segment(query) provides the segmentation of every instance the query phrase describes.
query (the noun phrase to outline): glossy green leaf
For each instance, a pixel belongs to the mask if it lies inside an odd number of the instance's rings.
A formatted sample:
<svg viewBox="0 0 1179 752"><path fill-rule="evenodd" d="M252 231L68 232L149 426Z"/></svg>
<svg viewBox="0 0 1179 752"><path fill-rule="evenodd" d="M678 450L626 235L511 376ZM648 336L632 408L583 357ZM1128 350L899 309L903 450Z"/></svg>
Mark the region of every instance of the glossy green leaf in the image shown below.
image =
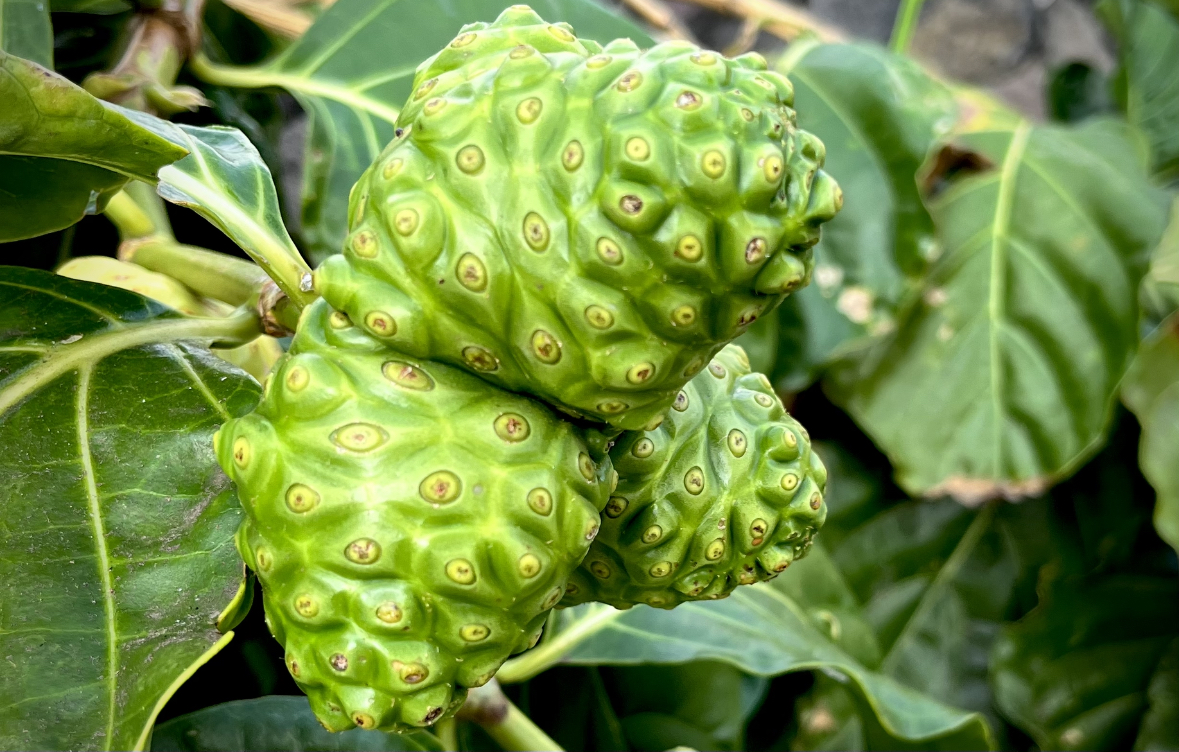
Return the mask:
<svg viewBox="0 0 1179 752"><path fill-rule="evenodd" d="M109 198L132 177L154 183L159 168L184 156L186 152L162 135L171 127L165 122L104 103L57 74L0 50L0 160L0 194L6 197L0 204L0 243L30 237L65 228L89 213L101 212Z"/></svg>
<svg viewBox="0 0 1179 752"><path fill-rule="evenodd" d="M211 434L225 418L253 407L259 391L254 380L216 358L198 343L243 341L257 333L257 322L250 316L211 320L186 318L131 292L28 269L0 266L0 470L0 653L7 667L0 674L0 749L142 749L157 713L181 682L231 638L218 629L232 626L226 605L242 599L243 567L231 542L241 510L212 453Z"/></svg>
<svg viewBox="0 0 1179 752"><path fill-rule="evenodd" d="M1153 170L1165 179L1179 179L1179 78L1175 75L1179 67L1179 19L1149 0L1102 0L1097 11L1119 43L1119 68L1115 82L1115 93L1128 120L1146 133L1151 145Z"/></svg>
<svg viewBox="0 0 1179 752"><path fill-rule="evenodd" d="M415 68L451 41L463 25L477 21L492 21L512 0L455 0L444 3L427 0L341 0L330 7L300 39L263 67L234 69L198 64L197 72L213 84L243 87L282 87L294 95L310 118L305 149L302 219L302 234L313 262L319 262L340 249L346 232L348 194L353 184L392 138L397 112L409 95ZM579 35L603 41L628 36L640 44L651 44L650 38L637 26L590 0L537 0L530 5L549 22L569 21Z"/></svg>
<svg viewBox="0 0 1179 752"><path fill-rule="evenodd" d="M51 70L53 66L53 35L48 0L0 0L0 49L12 55L29 60Z"/></svg>
<svg viewBox="0 0 1179 752"><path fill-rule="evenodd" d="M617 667L604 671L609 685L613 688L614 709L632 749L669 749L679 746L705 750L742 750L745 725L764 697L768 683L764 678L747 675L727 664L701 661L682 665L667 666Z"/></svg>
<svg viewBox="0 0 1179 752"><path fill-rule="evenodd" d="M499 675L504 681L518 680L543 667L549 658L573 664L596 665L676 664L702 660L721 661L755 676L770 676L799 670L820 669L852 687L870 706L884 729L895 738L910 741L943 738L963 748L992 748L989 726L979 715L949 707L864 666L840 646L840 640L858 634L853 630L843 633L837 613L821 602L814 608L793 598L781 578L771 583L740 588L725 600L687 603L667 612L640 605L623 612L599 605L580 606L560 612L556 637L514 663L508 662Z"/></svg>
<svg viewBox="0 0 1179 752"><path fill-rule="evenodd" d="M1147 276L1143 281L1139 296L1144 320L1151 326L1155 325L1172 313L1179 311L1179 195L1172 202L1169 223L1158 246L1155 250Z"/></svg>
<svg viewBox="0 0 1179 752"><path fill-rule="evenodd" d="M302 696L268 696L216 705L171 720L156 727L151 738L151 752L250 752L254 750L273 752L300 752L304 750L317 750L321 752L440 752L443 748L434 735L424 731L396 734L358 729L337 733L327 732L316 719L306 698Z"/></svg>
<svg viewBox="0 0 1179 752"><path fill-rule="evenodd" d="M1142 427L1140 443L1140 468L1157 492L1154 523L1160 537L1179 552L1179 313L1166 321L1143 342L1122 386L1122 400L1137 416Z"/></svg>
<svg viewBox="0 0 1179 752"><path fill-rule="evenodd" d="M1175 638L1164 652L1147 689L1147 710L1143 717L1133 749L1137 752L1179 749L1179 638Z"/></svg>
<svg viewBox="0 0 1179 752"><path fill-rule="evenodd" d="M892 329L895 308L911 284L907 278L922 271L934 249L934 227L918 191L916 174L935 140L952 126L955 105L949 89L910 60L872 44L820 44L803 40L792 46L776 66L793 80L800 127L817 135L826 145L826 168L839 182L845 197L844 208L824 229L815 251L815 271L811 287L798 295L796 307L807 330L799 350L785 350L782 359L806 361L815 371L840 350L855 345L855 340Z"/></svg>
<svg viewBox="0 0 1179 752"><path fill-rule="evenodd" d="M182 125L180 131L189 156L160 170L157 191L166 200L193 209L218 227L236 243L269 275L287 295L301 307L313 301L310 269L302 259L282 221L276 189L269 170L250 141L237 129L218 126L198 127Z"/></svg>
<svg viewBox="0 0 1179 752"><path fill-rule="evenodd" d="M1173 671L1172 663L1162 664L1179 633L1179 587L1173 577L1161 578L1122 575L1086 581L1072 581L1050 588L1037 608L1018 623L1005 629L995 646L991 670L996 703L1007 718L1032 736L1041 749L1068 750L1100 750L1125 748L1136 735L1148 707L1159 697L1166 707L1166 687L1151 686L1157 674ZM1160 681L1165 685L1169 678L1162 674Z"/></svg>
<svg viewBox="0 0 1179 752"><path fill-rule="evenodd" d="M129 0L50 0L50 9L55 12L91 13L101 15L109 15L130 10L133 6Z"/></svg>
<svg viewBox="0 0 1179 752"><path fill-rule="evenodd" d="M1137 289L1165 221L1163 195L1148 182L1131 130L1115 121L1093 121L1080 127L1036 126L979 99L954 140L931 159L924 175L930 208L940 234L939 254L917 293L897 312L897 330L859 357L845 359L828 382L829 390L893 462L898 483L909 492L933 496L948 493L962 500L1034 495L1071 472L1103 443L1117 386L1137 346Z"/></svg>

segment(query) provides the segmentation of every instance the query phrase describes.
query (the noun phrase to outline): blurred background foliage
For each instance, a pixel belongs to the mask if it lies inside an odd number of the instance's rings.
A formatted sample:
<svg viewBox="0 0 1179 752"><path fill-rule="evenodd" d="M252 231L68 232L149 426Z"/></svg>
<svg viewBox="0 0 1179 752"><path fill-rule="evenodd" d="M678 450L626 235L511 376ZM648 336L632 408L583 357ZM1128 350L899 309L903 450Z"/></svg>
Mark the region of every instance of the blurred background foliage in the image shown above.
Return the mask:
<svg viewBox="0 0 1179 752"><path fill-rule="evenodd" d="M1179 111L1179 4L1172 0L882 0L817 0L794 5L767 0L537 0L535 10L589 38L689 39L731 54L756 49L794 82L800 124L826 143L828 170L844 188L846 208L823 230L812 283L741 340L813 436L830 471L829 518L814 552L771 584L673 612L570 609L552 621L537 661L504 670L509 696L569 750L966 749L1179 749ZM226 124L243 130L277 179L285 224L312 265L335 252L343 237L348 189L389 138L415 66L471 20L491 20L508 2L489 0L210 0L191 21L201 32L186 66L163 76L118 77L135 21L156 12L161 3L146 0L0 0L0 48L52 68L98 95L195 125ZM362 730L331 737L313 723L256 608L227 647L194 675L165 707L154 737L154 749L433 749L439 742L427 733L395 738ZM61 231L0 246L0 263L50 269L77 255L115 255L120 237L101 214ZM166 207L178 242L243 255L219 230L189 210ZM463 749L495 749L478 727L460 722L456 732Z"/></svg>

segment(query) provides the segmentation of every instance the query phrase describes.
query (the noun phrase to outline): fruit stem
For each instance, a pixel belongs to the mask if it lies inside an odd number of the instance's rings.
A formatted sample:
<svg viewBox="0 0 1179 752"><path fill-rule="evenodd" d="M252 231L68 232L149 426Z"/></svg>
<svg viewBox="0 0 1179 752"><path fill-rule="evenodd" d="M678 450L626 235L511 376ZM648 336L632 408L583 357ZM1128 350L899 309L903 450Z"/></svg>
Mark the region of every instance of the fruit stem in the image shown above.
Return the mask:
<svg viewBox="0 0 1179 752"><path fill-rule="evenodd" d="M925 0L902 0L896 18L889 45L890 49L897 54L907 54L911 42L915 32L920 13Z"/></svg>
<svg viewBox="0 0 1179 752"><path fill-rule="evenodd" d="M623 612L608 606L599 606L568 628L519 657L506 662L497 674L497 678L504 683L516 683L526 681L559 663L569 651L582 641L588 638L620 616Z"/></svg>
<svg viewBox="0 0 1179 752"><path fill-rule="evenodd" d="M133 181L108 201L104 214L115 226L122 240L126 241L151 237L166 239L173 239L173 234L162 201L156 194L153 187L138 181Z"/></svg>
<svg viewBox="0 0 1179 752"><path fill-rule="evenodd" d="M528 752L532 751L563 752L562 748L504 695L498 681L494 679L482 687L471 690L465 703L459 711L457 717L478 724L506 752Z"/></svg>
<svg viewBox="0 0 1179 752"><path fill-rule="evenodd" d="M119 250L119 258L174 278L200 295L238 306L246 304L256 297L269 278L263 270L252 262L225 254L156 237L140 240L124 241Z"/></svg>
<svg viewBox="0 0 1179 752"><path fill-rule="evenodd" d="M437 722L434 728L434 732L442 749L448 752L459 752L457 729L457 724L454 718L447 718Z"/></svg>

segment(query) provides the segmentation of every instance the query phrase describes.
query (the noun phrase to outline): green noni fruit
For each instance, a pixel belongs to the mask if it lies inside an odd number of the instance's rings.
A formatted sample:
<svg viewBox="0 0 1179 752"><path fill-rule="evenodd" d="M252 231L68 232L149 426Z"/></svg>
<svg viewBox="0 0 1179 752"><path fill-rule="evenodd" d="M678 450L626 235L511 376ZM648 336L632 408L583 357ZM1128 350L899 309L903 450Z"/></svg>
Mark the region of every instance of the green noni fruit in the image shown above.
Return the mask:
<svg viewBox="0 0 1179 752"><path fill-rule="evenodd" d="M623 433L610 452L619 481L604 510L601 531L567 588L563 605L599 600L623 609L638 603L669 609L685 601L726 597L736 586L773 578L806 552L827 514L823 498L827 471L811 447L808 432L786 412L764 375L750 372L749 362L742 348L730 344L679 393L666 420L654 430Z"/></svg>
<svg viewBox="0 0 1179 752"><path fill-rule="evenodd" d="M225 423L216 438L217 459L236 484L246 516L236 538L240 553L261 580L268 625L285 650L287 666L325 727L334 731L353 727L394 729L431 724L461 704L467 688L485 684L510 654L530 648L597 531L613 475L607 458L595 463L580 431L531 398L506 393L459 369L398 354L372 339L320 300L306 311L290 351L278 364L254 413Z"/></svg>
<svg viewBox="0 0 1179 752"><path fill-rule="evenodd" d="M513 6L492 23L467 25L447 47L418 68L412 95L399 115L397 136L357 182L350 201L349 232L342 254L328 260L315 274L315 287L327 300L380 340L417 357L459 365L508 390L530 393L575 416L637 431L666 412L682 386L724 345L809 280L820 225L834 215L843 200L837 185L822 169L825 148L817 138L797 128L791 84L754 53L730 59L683 42L668 42L643 52L627 39L600 45L576 37L567 24L547 24L526 6Z"/></svg>

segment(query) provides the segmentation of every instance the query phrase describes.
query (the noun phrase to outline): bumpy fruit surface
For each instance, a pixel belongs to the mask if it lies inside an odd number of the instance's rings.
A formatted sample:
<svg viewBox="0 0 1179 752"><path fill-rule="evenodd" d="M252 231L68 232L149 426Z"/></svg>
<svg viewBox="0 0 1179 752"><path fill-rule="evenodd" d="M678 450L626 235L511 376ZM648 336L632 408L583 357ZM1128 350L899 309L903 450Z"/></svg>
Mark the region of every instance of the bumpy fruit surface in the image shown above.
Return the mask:
<svg viewBox="0 0 1179 752"><path fill-rule="evenodd" d="M604 46L576 37L566 24L546 24L527 7L514 6L492 24L469 24L444 50L418 67L413 93L400 114L398 136L359 180L350 201L349 233L342 253L316 271L316 290L379 339L416 356L460 365L505 388L535 395L567 412L625 429L641 429L666 411L682 386L724 345L810 279L812 245L842 202L837 185L821 170L825 151L818 138L797 129L791 84L754 53L731 59L677 41L641 51L627 39Z"/></svg>
<svg viewBox="0 0 1179 752"><path fill-rule="evenodd" d="M827 475L821 460L812 451L807 431L787 413L763 374L751 373L744 350L730 344L679 393L666 420L656 430L624 433L610 452L620 482L603 512L601 533L567 588L564 606L595 600L623 608L639 603L668 609L686 601L725 597L737 586L772 578L806 553L827 512L823 499Z"/></svg>
<svg viewBox="0 0 1179 752"><path fill-rule="evenodd" d="M289 354L278 365L255 412L225 424L217 436L217 457L237 486L246 517L236 539L241 555L262 581L268 624L285 649L287 666L327 729L428 726L461 704L466 688L483 685L510 654L530 648L596 533L612 475L608 460L595 464L578 430L530 398L505 393L458 369L388 351L320 300L306 311Z"/></svg>

